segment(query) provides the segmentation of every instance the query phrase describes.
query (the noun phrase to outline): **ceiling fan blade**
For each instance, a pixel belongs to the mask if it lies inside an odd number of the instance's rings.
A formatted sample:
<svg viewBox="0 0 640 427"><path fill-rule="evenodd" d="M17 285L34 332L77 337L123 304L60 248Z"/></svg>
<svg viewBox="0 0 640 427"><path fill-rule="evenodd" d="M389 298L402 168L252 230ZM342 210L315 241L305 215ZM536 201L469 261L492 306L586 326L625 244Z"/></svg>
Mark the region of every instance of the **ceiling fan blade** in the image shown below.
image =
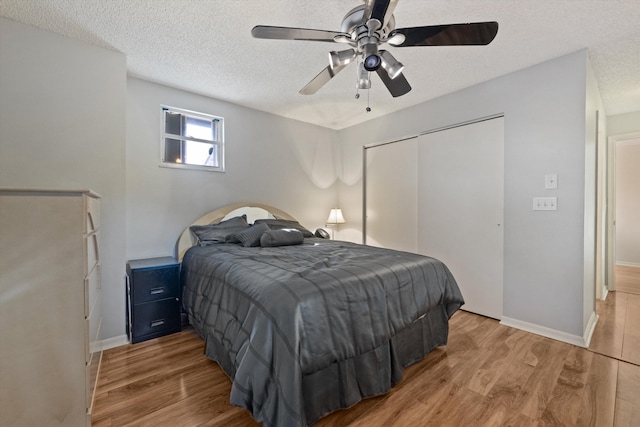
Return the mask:
<svg viewBox="0 0 640 427"><path fill-rule="evenodd" d="M405 35L405 39L401 44L392 44L397 47L420 46L444 46L467 45L487 45L494 39L498 31L498 23L494 21L490 22L468 23L432 26L414 27L395 29L390 33L389 38L399 34Z"/></svg>
<svg viewBox="0 0 640 427"><path fill-rule="evenodd" d="M386 14L387 14L387 10L391 1L389 0L373 0L371 7L371 14L369 19L376 19L382 24L384 23ZM370 5L367 2L367 7Z"/></svg>
<svg viewBox="0 0 640 427"><path fill-rule="evenodd" d="M364 0L365 2L362 24L370 27L369 29L375 31L381 28L385 28L392 16L398 1L399 0ZM380 25L374 25L374 28L371 28L371 20L378 21Z"/></svg>
<svg viewBox="0 0 640 427"><path fill-rule="evenodd" d="M381 68L376 70L378 75L381 79L393 97L398 97L408 93L411 89L410 85L402 73L399 74L395 79L391 79L388 75L386 71Z"/></svg>
<svg viewBox="0 0 640 427"><path fill-rule="evenodd" d="M363 16L362 24L364 25L371 17L372 12L374 4L376 0L365 0L365 6Z"/></svg>
<svg viewBox="0 0 640 427"><path fill-rule="evenodd" d="M345 36L344 33L332 31L311 29L273 26L266 26L258 25L253 28L251 33L254 38L269 39L300 40L310 41L333 42L336 36ZM346 37L351 37L347 33Z"/></svg>
<svg viewBox="0 0 640 427"><path fill-rule="evenodd" d="M324 69L306 85L298 92L301 94L306 95L310 95L314 94L323 86L327 83L339 72L349 64L344 65L339 65L333 68L330 66L328 66Z"/></svg>

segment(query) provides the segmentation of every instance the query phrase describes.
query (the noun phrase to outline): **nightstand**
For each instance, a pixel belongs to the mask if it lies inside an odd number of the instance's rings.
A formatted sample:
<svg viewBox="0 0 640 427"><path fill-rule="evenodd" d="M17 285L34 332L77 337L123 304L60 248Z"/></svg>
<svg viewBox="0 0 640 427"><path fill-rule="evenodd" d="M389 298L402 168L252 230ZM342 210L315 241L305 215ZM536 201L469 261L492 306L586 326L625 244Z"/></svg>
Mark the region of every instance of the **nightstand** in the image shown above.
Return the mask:
<svg viewBox="0 0 640 427"><path fill-rule="evenodd" d="M181 331L181 315L179 270L180 266L179 262L173 257L154 258L133 260L127 262L127 334L133 344L135 343Z"/></svg>

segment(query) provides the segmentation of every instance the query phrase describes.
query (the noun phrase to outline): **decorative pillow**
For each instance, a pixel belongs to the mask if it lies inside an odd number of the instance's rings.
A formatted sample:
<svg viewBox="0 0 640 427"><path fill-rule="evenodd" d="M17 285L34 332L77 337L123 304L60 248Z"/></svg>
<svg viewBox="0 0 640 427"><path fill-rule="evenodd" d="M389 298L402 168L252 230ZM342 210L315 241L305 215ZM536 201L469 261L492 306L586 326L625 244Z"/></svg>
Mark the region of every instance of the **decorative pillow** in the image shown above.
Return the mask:
<svg viewBox="0 0 640 427"><path fill-rule="evenodd" d="M273 230L277 230L285 228L291 228L299 230L303 235L305 237L314 237L313 233L294 220L274 219L259 219L255 221L255 224L262 223L266 224Z"/></svg>
<svg viewBox="0 0 640 427"><path fill-rule="evenodd" d="M266 224L255 224L241 231L233 234L233 237L239 241L244 247L255 247L260 245L260 241L262 234L271 230Z"/></svg>
<svg viewBox="0 0 640 427"><path fill-rule="evenodd" d="M216 224L202 225L195 225L190 227L191 232L196 236L200 245L204 246L212 244L223 243L230 241L232 235L249 227L246 215L234 217Z"/></svg>
<svg viewBox="0 0 640 427"><path fill-rule="evenodd" d="M291 228L286 228L282 229L265 231L260 238L260 245L263 247L285 246L302 244L304 240L304 237L301 231Z"/></svg>

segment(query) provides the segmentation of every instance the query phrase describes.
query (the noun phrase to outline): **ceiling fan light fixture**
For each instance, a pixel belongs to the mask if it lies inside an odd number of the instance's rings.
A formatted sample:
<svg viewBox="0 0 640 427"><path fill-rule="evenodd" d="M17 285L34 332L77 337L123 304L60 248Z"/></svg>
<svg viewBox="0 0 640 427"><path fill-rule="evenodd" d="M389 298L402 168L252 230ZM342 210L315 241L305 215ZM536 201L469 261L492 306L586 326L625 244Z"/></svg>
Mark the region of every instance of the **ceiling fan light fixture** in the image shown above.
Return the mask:
<svg viewBox="0 0 640 427"><path fill-rule="evenodd" d="M356 52L353 48L341 51L333 51L329 52L329 61L332 69L349 64L351 62L356 58Z"/></svg>
<svg viewBox="0 0 640 427"><path fill-rule="evenodd" d="M357 83L357 89L370 89L371 85L371 82L369 76L369 72L365 69L364 64L365 63L360 63L359 77Z"/></svg>
<svg viewBox="0 0 640 427"><path fill-rule="evenodd" d="M364 68L368 71L375 71L379 68L381 64L381 60L379 56L377 55L370 55L365 58L363 64L364 64Z"/></svg>
<svg viewBox="0 0 640 427"><path fill-rule="evenodd" d="M379 55L377 47L377 43L368 43L363 46L362 52L364 68L368 71L376 71L381 65L382 61Z"/></svg>
<svg viewBox="0 0 640 427"><path fill-rule="evenodd" d="M381 64L383 68L387 73L391 79L394 79L401 74L404 68L404 65L396 60L391 53L385 50L382 50L379 52L381 60Z"/></svg>

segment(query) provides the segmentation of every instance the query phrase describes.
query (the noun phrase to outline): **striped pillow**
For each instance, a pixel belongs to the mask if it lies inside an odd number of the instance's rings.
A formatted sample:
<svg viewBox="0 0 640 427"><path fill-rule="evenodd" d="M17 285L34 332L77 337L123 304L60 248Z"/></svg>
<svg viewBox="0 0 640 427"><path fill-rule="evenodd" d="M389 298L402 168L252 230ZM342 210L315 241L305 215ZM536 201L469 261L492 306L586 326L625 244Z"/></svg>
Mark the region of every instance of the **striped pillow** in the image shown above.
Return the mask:
<svg viewBox="0 0 640 427"><path fill-rule="evenodd" d="M270 230L262 234L260 241L260 246L265 247L287 246L292 245L298 245L303 243L304 239L302 232L296 229L292 229L283 228L285 229L274 230Z"/></svg>
<svg viewBox="0 0 640 427"><path fill-rule="evenodd" d="M314 237L313 233L300 224L299 222L294 220L274 219L259 219L254 222L254 224L258 224L263 223L268 225L272 230L276 230L286 228L293 228L298 230L302 233L304 237Z"/></svg>
<svg viewBox="0 0 640 427"><path fill-rule="evenodd" d="M245 247L255 247L260 245L260 239L262 234L270 230L269 225L263 224L255 224L246 229L232 235Z"/></svg>
<svg viewBox="0 0 640 427"><path fill-rule="evenodd" d="M242 215L221 222L216 224L202 225L195 225L190 227L191 232L196 236L198 243L202 246L219 243L226 243L234 233L239 232L249 227L246 215ZM232 241L230 243L236 243L238 242Z"/></svg>

